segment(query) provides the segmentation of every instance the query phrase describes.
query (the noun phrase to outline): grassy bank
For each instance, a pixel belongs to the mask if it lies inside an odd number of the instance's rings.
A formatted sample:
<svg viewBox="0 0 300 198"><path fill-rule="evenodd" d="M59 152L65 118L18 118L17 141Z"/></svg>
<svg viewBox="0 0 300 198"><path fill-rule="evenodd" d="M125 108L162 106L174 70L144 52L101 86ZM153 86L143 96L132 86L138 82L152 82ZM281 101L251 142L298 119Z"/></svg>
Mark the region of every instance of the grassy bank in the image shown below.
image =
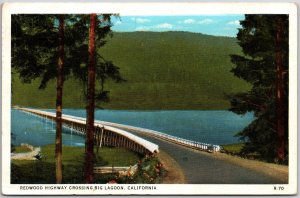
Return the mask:
<svg viewBox="0 0 300 198"><path fill-rule="evenodd" d="M257 152L248 153L244 153L243 150L243 146L244 148L245 143L235 143L237 144L232 144L222 145L222 149L223 148L221 152L231 155L234 155L243 158L254 160L265 161Z"/></svg>
<svg viewBox="0 0 300 198"><path fill-rule="evenodd" d="M234 144L231 144L221 145L223 149L223 152L237 155L241 152L242 149L245 144L243 143L238 143Z"/></svg>
<svg viewBox="0 0 300 198"><path fill-rule="evenodd" d="M18 184L25 183L23 184L42 183L55 183L55 146L53 145L42 146L41 151L42 159L34 161L17 160L13 160L12 163L11 173L12 177L12 183ZM83 177L84 159L84 155L85 147L79 147L63 146L63 183L84 183ZM96 166L128 166L136 164L142 157L137 154L132 152L125 149L119 148L103 147L99 149L99 153L95 152L96 156ZM107 177L99 178L96 180L100 183L106 183ZM15 150L20 150L17 146Z"/></svg>
<svg viewBox="0 0 300 198"><path fill-rule="evenodd" d="M112 109L224 109L229 108L229 103L225 96L227 94L240 92L249 89L249 85L240 79L233 76L230 71L233 66L230 60L230 54L237 54L241 51L235 38L210 36L197 33L179 32L133 32L129 33L116 33L99 52L106 60L110 60L119 67L122 75L128 82L117 84L108 81L105 88L110 91L111 101L106 104L101 104L103 108ZM12 104L17 105L44 108L55 108L55 80L50 81L48 87L44 90L38 90L40 79L37 79L30 84L22 84L17 73L13 77L12 88L13 86ZM65 108L85 108L82 83L71 77L65 80L63 103Z"/></svg>

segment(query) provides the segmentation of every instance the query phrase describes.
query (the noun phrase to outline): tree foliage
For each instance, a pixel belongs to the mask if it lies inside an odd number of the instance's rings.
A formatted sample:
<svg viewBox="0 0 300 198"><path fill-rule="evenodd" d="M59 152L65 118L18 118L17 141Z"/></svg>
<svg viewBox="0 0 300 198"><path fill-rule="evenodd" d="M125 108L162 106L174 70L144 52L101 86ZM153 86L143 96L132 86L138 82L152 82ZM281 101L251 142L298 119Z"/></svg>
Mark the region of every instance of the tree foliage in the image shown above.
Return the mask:
<svg viewBox="0 0 300 198"><path fill-rule="evenodd" d="M58 56L57 50L58 40L58 27L54 26L55 16L53 15L12 15L12 40L11 38L12 45L12 67L16 72L20 74L21 82L30 83L34 79L38 77L43 76L42 82L40 86L41 88L45 86L44 83L49 76L55 76L56 72L56 67Z"/></svg>
<svg viewBox="0 0 300 198"><path fill-rule="evenodd" d="M19 73L20 78L23 83L31 83L33 79L41 78L39 88L44 89L50 80L56 78L56 67L59 54L57 49L58 45L58 16L49 14L32 14L28 15L24 14L12 15L12 37L11 41L12 47L12 67L14 72ZM88 52L88 41L89 15L71 15L65 15L65 60L63 74L65 79L72 75L81 80L84 87L84 91L86 94L87 74ZM109 91L104 89L104 84L107 79L111 79L116 82L120 82L124 81L121 76L118 67L111 61L106 59L97 52L97 74L96 78L98 82L99 87L96 93L96 97L97 101L109 101ZM98 49L106 44L108 36L112 36L111 28L113 24L110 17L117 15L106 14L97 16L96 43Z"/></svg>
<svg viewBox="0 0 300 198"><path fill-rule="evenodd" d="M89 56L88 51L89 15L84 15L77 19L76 25L76 29L80 29L80 34L83 35L84 41L76 43L76 47L75 47L70 51L70 55L72 58L72 72L75 77L83 82L85 99L87 95L88 58ZM101 107L99 103L102 102L109 102L109 91L104 88L105 83L109 78L118 83L125 81L120 75L119 68L111 61L104 58L97 49L96 54L96 73L97 87L95 95L96 103L96 107ZM107 42L107 38L113 36L111 29L113 24L110 17L117 16L112 14L105 14L101 15L97 15L96 22L95 36L96 35L95 41L96 49L103 47Z"/></svg>
<svg viewBox="0 0 300 198"><path fill-rule="evenodd" d="M237 135L246 142L243 152L248 153L256 152L264 159L270 161L276 160L278 147L278 122L279 116L284 117L285 149L286 156L288 156L288 83L288 15L245 15L245 20L240 22L242 27L239 30L237 37L239 45L242 47L243 55L231 55L231 61L236 65L232 70L234 75L250 83L252 87L250 91L233 95L231 99L231 106L230 110L238 114L244 114L247 112L253 112L255 117L253 122ZM283 80L283 100L284 104L283 108L282 115L277 115L278 103L277 95L278 91L278 75L282 76ZM276 51L278 54L278 48L281 57L283 70L279 74L276 63ZM275 46L278 38L278 29L282 29L282 41L279 46ZM278 21L281 21L279 28Z"/></svg>

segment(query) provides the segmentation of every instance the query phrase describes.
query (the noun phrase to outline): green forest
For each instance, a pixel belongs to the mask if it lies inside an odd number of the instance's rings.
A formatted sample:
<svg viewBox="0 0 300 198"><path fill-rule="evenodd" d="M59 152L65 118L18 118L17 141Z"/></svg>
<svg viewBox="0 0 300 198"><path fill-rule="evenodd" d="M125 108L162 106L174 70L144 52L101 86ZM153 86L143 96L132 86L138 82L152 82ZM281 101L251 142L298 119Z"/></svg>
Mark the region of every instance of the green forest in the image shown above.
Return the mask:
<svg viewBox="0 0 300 198"><path fill-rule="evenodd" d="M241 49L237 42L237 38L211 36L198 33L180 32L135 32L127 33L113 32L113 36L108 38L107 43L98 51L106 60L111 61L120 69L120 73L125 82L117 83L111 81L105 82L105 89L110 91L110 102L106 103L96 104L98 108L113 109L145 109L149 110L170 109L203 109L207 110L218 109L227 109L231 106L227 95L246 91L251 88L249 84L235 76L231 71L234 66L230 59L230 54L241 54ZM56 79L50 81L45 89L38 90L40 79L33 80L30 84L23 84L19 79L19 74L13 73L12 88L12 105L26 106L44 108L55 108L56 84ZM69 76L65 81L63 103L65 108L85 108L85 97L83 93L84 86L82 82Z"/></svg>

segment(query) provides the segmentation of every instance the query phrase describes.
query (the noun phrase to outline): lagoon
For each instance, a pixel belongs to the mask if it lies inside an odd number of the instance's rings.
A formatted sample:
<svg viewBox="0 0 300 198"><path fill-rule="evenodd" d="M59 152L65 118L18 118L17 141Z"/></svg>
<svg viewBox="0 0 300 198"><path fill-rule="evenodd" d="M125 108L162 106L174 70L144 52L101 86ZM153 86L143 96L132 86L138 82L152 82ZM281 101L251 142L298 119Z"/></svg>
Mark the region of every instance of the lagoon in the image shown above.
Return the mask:
<svg viewBox="0 0 300 198"><path fill-rule="evenodd" d="M156 111L112 110L95 110L95 119L105 121L129 125L154 130L186 139L213 144L227 144L240 142L238 138L233 136L254 120L254 117L252 113L248 113L242 116L233 113L229 111L223 110L214 111L208 110L170 110ZM13 108L12 113L12 131L14 138L12 138L12 143L16 145L23 143L28 143L36 146L40 146L48 144L53 144L55 139L55 123L51 122L47 120L31 116ZM71 130L64 128L63 133L63 144L75 146L84 146L84 136L74 135ZM85 117L86 113L84 109L64 109L62 113L80 117ZM48 109L46 110L49 111L54 112L54 110Z"/></svg>

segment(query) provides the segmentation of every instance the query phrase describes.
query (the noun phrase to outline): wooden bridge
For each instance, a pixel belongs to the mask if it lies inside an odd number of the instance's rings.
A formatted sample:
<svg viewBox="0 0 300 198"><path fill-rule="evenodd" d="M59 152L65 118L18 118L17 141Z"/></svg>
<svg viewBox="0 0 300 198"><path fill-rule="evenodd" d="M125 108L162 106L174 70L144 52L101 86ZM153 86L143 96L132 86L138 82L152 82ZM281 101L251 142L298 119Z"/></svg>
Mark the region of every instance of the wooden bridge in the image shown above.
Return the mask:
<svg viewBox="0 0 300 198"><path fill-rule="evenodd" d="M95 123L95 130L94 137L95 145L100 147L102 146L106 146L123 147L142 154L149 154L158 152L158 145L152 143L148 141L130 133L124 130L109 126L104 126L103 124ZM86 122L84 118L81 118L62 114L62 119L63 125L69 128L79 135L85 135L86 129ZM44 117L44 118L52 120L55 122L56 118L56 114L55 113L38 110L34 109L24 108L17 108L20 110L34 116Z"/></svg>
<svg viewBox="0 0 300 198"><path fill-rule="evenodd" d="M171 142L187 147L195 149L200 150L211 152L218 152L222 148L218 145L214 145L195 141L189 140L183 138L177 137L163 133L157 131L126 125L103 121L95 120L95 132L94 137L96 145L101 147L103 145L109 146L124 147L137 152L142 153L151 153L158 152L158 145L152 143L146 140L132 134L127 131L129 130L134 131L138 131L144 134ZM85 118L62 114L63 124L77 133L85 136L86 124L86 120ZM55 113L32 109L26 108L18 108L18 109L28 113L34 115L46 118L55 121Z"/></svg>

